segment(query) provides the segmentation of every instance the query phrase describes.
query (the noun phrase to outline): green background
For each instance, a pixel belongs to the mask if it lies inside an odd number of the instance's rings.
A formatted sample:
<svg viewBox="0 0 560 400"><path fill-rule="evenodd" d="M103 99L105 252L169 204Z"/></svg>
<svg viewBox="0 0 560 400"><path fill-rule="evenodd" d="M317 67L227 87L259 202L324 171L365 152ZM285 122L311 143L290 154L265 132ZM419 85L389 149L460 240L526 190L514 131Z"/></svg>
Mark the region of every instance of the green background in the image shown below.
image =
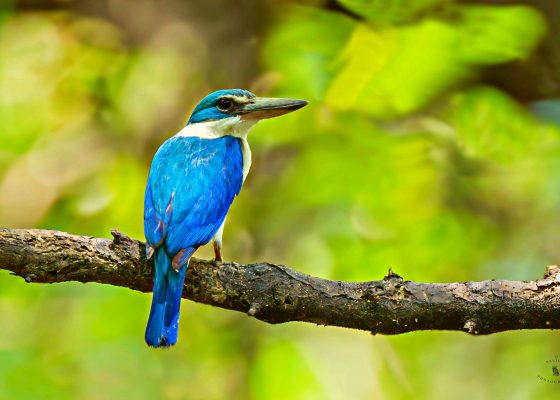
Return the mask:
<svg viewBox="0 0 560 400"><path fill-rule="evenodd" d="M277 1L91 0L80 2L3 1L0 18L0 226L57 229L79 234L107 237L114 227L141 240L143 192L151 157L159 145L183 126L193 106L207 93L218 88L243 87L262 95L307 98L310 106L288 116L259 123L250 134L253 168L229 215L224 238L224 257L239 262L266 261L285 264L318 277L347 280L380 280L390 268L409 280L440 282L492 279L534 279L559 260L558 229L560 214L560 5L556 0L508 1L399 0ZM551 376L546 360L560 353L560 336L554 331L509 332L475 338L460 332L418 332L392 337L298 323L270 326L241 314L184 301L178 346L167 351L149 349L142 340L151 297L128 289L94 284L29 285L3 271L0 275L0 399L409 399L505 399L552 398L560 394L560 386L540 381L536 375ZM198 251L197 257L213 257L209 246Z"/></svg>

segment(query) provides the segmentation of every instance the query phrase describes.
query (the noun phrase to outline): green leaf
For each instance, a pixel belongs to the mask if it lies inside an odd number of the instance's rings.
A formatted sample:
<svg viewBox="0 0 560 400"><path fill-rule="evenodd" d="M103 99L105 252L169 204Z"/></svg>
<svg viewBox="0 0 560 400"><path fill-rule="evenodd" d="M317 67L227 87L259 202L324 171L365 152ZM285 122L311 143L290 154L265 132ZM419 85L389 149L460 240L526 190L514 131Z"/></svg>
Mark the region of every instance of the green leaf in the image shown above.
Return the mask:
<svg viewBox="0 0 560 400"><path fill-rule="evenodd" d="M312 8L298 7L292 9L288 16L280 21L268 39L263 49L264 62L270 70L280 74L279 80L284 93L288 93L292 96L299 96L312 99L322 98L329 82L335 70L335 61L350 35L355 22L349 18L340 14Z"/></svg>
<svg viewBox="0 0 560 400"><path fill-rule="evenodd" d="M496 163L510 163L534 156L539 152L555 146L560 134L560 130L549 124L540 122L530 113L505 94L496 89L489 87L478 87L456 96L453 102L453 111L451 115L451 121L456 130L458 141L466 154L474 157L483 158Z"/></svg>
<svg viewBox="0 0 560 400"><path fill-rule="evenodd" d="M455 0L337 0L342 6L362 17L368 20L379 22L405 22L419 17L424 13L436 7L443 7Z"/></svg>
<svg viewBox="0 0 560 400"><path fill-rule="evenodd" d="M531 7L521 6L499 7L470 6L460 8L460 30L461 40L457 47L463 61L475 64L498 64L527 58L531 52L543 37L546 32L546 21L540 13Z"/></svg>
<svg viewBox="0 0 560 400"><path fill-rule="evenodd" d="M382 118L390 118L412 112L422 107L456 82L467 76L469 71L457 56L456 49L458 36L456 28L444 22L435 20L427 20L415 25L398 28L389 28L376 30L364 24L357 26L341 57L342 68L330 85L326 100L329 105L339 109L355 109ZM419 47L419 43L426 44Z"/></svg>

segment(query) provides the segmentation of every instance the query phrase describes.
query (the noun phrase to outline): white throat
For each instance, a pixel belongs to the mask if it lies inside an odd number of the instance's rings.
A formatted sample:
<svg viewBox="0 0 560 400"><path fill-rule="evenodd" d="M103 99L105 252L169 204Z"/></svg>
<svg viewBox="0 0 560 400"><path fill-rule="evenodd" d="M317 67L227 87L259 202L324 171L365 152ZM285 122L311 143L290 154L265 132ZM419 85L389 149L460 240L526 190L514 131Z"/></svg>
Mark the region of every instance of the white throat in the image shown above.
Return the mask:
<svg viewBox="0 0 560 400"><path fill-rule="evenodd" d="M237 137L246 140L250 129L259 121L257 120L244 120L239 116L234 116L217 120L202 122L187 125L175 136L186 137L197 137L205 139L216 139L228 135Z"/></svg>
<svg viewBox="0 0 560 400"><path fill-rule="evenodd" d="M227 135L239 138L242 144L243 164L243 179L244 181L250 169L251 163L251 151L247 139L248 134L250 130L259 120L244 120L239 116L235 116L218 120L202 122L187 125L174 136L181 137L198 137L202 139L217 139Z"/></svg>

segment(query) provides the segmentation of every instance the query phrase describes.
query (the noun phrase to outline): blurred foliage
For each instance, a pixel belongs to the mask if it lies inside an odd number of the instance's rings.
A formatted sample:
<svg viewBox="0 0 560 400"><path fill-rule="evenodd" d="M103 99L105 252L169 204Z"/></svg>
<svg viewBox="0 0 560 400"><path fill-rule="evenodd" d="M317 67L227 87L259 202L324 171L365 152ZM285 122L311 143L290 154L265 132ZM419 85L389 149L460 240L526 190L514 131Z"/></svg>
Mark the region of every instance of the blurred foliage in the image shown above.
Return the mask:
<svg viewBox="0 0 560 400"><path fill-rule="evenodd" d="M58 229L80 234L107 236L113 226L142 239L142 200L149 162L160 143L182 127L192 107L206 92L223 87L246 87L259 93L310 99L310 106L292 115L258 124L250 136L255 161L245 187L231 210L225 235L225 258L243 262L262 260L286 264L320 277L349 280L380 279L390 267L406 278L425 281L536 278L560 258L556 229L560 216L560 128L554 78L544 90L548 97L526 104L515 96L529 83L522 77L497 87L487 73L536 62L558 26L535 6L543 2L519 1L506 6L446 0L371 0L307 1L305 6L272 2L165 2L114 0L52 11L35 10L34 3L8 3L0 12L0 226ZM295 324L268 326L239 314L192 303L184 303L179 345L171 351L152 351L142 341L151 296L113 287L89 284L30 285L0 272L0 399L52 398L276 399L553 398L557 388L536 378L547 373L545 361L560 352L556 332L512 332L476 339L460 333L421 332L395 337L373 337L363 333ZM197 256L212 257L207 247Z"/></svg>

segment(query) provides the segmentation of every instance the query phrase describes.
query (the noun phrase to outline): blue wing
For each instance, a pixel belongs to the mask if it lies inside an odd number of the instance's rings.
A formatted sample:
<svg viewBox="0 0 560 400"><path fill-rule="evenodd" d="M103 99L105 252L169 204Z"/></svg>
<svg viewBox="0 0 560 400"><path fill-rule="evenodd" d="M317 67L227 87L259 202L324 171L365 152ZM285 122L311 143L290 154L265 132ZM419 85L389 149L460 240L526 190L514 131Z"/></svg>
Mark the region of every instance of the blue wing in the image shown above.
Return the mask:
<svg viewBox="0 0 560 400"><path fill-rule="evenodd" d="M151 166L145 197L144 228L148 244L155 248L164 245L168 254L172 257L185 248L196 248L209 242L214 236L223 222L234 198L240 191L243 180L243 160L240 139L230 136L225 136L217 139L203 139L195 137L174 137L166 141L157 152Z"/></svg>

